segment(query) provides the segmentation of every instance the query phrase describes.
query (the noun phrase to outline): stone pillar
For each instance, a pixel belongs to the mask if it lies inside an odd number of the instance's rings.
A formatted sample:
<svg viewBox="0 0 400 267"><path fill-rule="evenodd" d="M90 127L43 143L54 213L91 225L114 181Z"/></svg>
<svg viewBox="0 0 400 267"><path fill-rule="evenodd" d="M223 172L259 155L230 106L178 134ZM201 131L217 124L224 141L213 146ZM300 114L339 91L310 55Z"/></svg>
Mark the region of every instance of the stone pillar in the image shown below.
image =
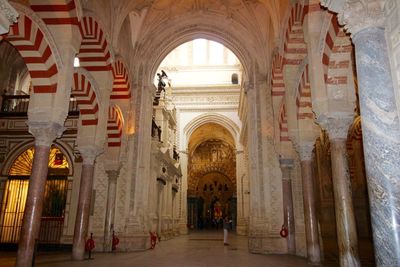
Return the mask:
<svg viewBox="0 0 400 267"><path fill-rule="evenodd" d="M163 190L165 185L164 184L162 181L158 180L158 186L157 184L158 189L158 193L157 210L157 218L158 216L157 231L158 235L161 235L162 228L161 230L162 224L161 226L162 220L162 208L163 198L162 200L163 194Z"/></svg>
<svg viewBox="0 0 400 267"><path fill-rule="evenodd" d="M359 32L353 38L355 46L359 87L361 119L363 134L363 141L369 193L371 215L376 259L377 266L400 266L400 184L400 129L389 65L389 60L384 32L382 28L372 27Z"/></svg>
<svg viewBox="0 0 400 267"><path fill-rule="evenodd" d="M349 173L346 142L347 140L348 130L354 119L353 118L352 114L344 114L337 118L330 118L320 123L322 127L326 129L329 136L331 152L332 176L333 188L335 203L335 210L338 245L340 258L339 261L341 267L356 267L361 266L358 254L358 244L356 224L353 204L352 199L351 183Z"/></svg>
<svg viewBox="0 0 400 267"><path fill-rule="evenodd" d="M339 21L352 35L352 39L355 46L355 50L360 101L360 109L363 134L363 143L369 195L371 216L376 262L377 266L400 266L400 188L399 184L400 178L400 126L389 62L388 48L384 30L385 18L383 9L385 4L385 0L366 0L362 2L356 1L342 1L322 0L322 4L338 14Z"/></svg>
<svg viewBox="0 0 400 267"><path fill-rule="evenodd" d="M16 263L16 267L22 267L31 266L34 251L35 241L38 237L40 228L44 194L47 177L50 148L52 143L55 138L60 136L63 130L62 126L58 124L37 123L29 122L29 131L35 138L35 150L27 197L19 242Z"/></svg>
<svg viewBox="0 0 400 267"><path fill-rule="evenodd" d="M284 225L287 227L288 231L287 241L288 253L292 254L296 254L295 231L294 209L293 208L292 186L291 177L291 171L293 167L293 159L280 159L280 163L282 172L282 179L283 199L284 221Z"/></svg>
<svg viewBox="0 0 400 267"><path fill-rule="evenodd" d="M80 187L78 204L74 232L72 252L72 260L83 260L85 252L85 245L86 239L88 235L89 217L92 191L93 185L93 179L95 158L96 158L98 154L97 150L93 147L87 147L79 149L83 159L83 162Z"/></svg>
<svg viewBox="0 0 400 267"><path fill-rule="evenodd" d="M312 175L312 151L314 147L314 143L310 142L303 142L298 147L301 163L302 183L303 191L303 195L304 215L306 235L307 251L307 257L310 264L315 265L320 265L321 260L320 253L319 236L317 216L316 217L315 198L314 187Z"/></svg>
<svg viewBox="0 0 400 267"><path fill-rule="evenodd" d="M106 172L108 176L108 186L107 203L106 214L104 234L104 251L112 251L112 236L114 229L115 206L116 196L117 183L117 179L119 174L119 170L108 170Z"/></svg>

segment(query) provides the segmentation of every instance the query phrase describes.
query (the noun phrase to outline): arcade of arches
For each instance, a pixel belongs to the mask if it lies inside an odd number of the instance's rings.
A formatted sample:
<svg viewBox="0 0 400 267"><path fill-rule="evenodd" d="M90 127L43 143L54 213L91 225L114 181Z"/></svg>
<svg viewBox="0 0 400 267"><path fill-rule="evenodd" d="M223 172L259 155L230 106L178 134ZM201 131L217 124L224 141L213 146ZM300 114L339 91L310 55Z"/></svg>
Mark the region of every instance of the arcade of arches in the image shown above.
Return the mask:
<svg viewBox="0 0 400 267"><path fill-rule="evenodd" d="M151 233L166 242L172 242L193 231L217 228L221 219L227 216L232 219L232 230L248 239L249 253L289 255L306 259L311 265L332 264L343 266L400 266L400 53L400 3L394 0L152 0L0 0L0 250L13 248L17 251L16 267L30 266L36 246L69 248L73 260L84 260L86 241L92 232L97 252L112 252L114 234L120 239L115 252L142 251L150 248Z"/></svg>

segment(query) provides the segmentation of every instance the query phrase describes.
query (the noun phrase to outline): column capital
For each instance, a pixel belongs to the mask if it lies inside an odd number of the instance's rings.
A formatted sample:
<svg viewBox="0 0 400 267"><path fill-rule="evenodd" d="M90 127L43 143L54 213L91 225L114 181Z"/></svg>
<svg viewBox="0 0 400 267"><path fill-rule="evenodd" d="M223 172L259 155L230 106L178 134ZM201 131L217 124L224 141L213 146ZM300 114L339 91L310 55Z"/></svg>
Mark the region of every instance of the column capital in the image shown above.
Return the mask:
<svg viewBox="0 0 400 267"><path fill-rule="evenodd" d="M62 125L55 123L29 121L28 120L27 124L29 128L29 132L35 137L35 145L40 146L45 146L50 147L53 142L56 138L60 137L65 129Z"/></svg>
<svg viewBox="0 0 400 267"><path fill-rule="evenodd" d="M322 115L318 117L317 121L320 126L325 130L327 131L330 140L341 139L347 139L349 127L350 127L354 120L354 114L346 113L342 114L338 114L334 116L329 116Z"/></svg>
<svg viewBox="0 0 400 267"><path fill-rule="evenodd" d="M106 170L107 176L108 174L109 181L116 181L118 178L120 172L119 168L118 170Z"/></svg>
<svg viewBox="0 0 400 267"><path fill-rule="evenodd" d="M345 29L352 34L352 36L356 35L360 31L370 27L383 27L385 20L384 11L384 7L386 0L321 0L321 5L326 7L330 10L334 12L338 13L338 19L340 24L345 25Z"/></svg>
<svg viewBox="0 0 400 267"><path fill-rule="evenodd" d="M314 148L314 142L308 141L304 141L297 144L295 142L295 149L299 154L300 160L303 161L311 161L312 157L312 152Z"/></svg>
<svg viewBox="0 0 400 267"><path fill-rule="evenodd" d="M93 165L98 155L101 155L99 154L103 153L103 149L100 148L93 145L87 145L89 146L84 146L78 147L78 149L82 157L83 161L83 165Z"/></svg>
<svg viewBox="0 0 400 267"><path fill-rule="evenodd" d="M5 0L0 0L0 35L4 34L9 32L9 28L12 24L17 22L17 19L19 16L18 12Z"/></svg>

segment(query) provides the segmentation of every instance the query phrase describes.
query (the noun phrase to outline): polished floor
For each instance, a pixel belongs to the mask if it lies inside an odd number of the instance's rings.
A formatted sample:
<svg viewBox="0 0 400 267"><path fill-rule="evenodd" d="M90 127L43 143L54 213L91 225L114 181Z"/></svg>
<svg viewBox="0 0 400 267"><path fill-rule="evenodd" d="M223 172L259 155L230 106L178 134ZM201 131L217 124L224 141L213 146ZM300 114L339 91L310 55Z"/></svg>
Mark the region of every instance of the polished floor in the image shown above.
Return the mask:
<svg viewBox="0 0 400 267"><path fill-rule="evenodd" d="M35 266L68 267L94 266L99 267L137 267L225 267L256 267L260 266L283 267L301 267L309 266L304 258L285 255L260 255L248 253L247 238L230 234L229 239L229 246L223 246L222 232L202 232L194 233L158 243L154 250L149 250L144 252L124 253L94 253L94 260L87 260L80 262L71 261L69 253L40 253L37 257ZM15 265L15 253L6 252L0 252L0 267L10 267Z"/></svg>

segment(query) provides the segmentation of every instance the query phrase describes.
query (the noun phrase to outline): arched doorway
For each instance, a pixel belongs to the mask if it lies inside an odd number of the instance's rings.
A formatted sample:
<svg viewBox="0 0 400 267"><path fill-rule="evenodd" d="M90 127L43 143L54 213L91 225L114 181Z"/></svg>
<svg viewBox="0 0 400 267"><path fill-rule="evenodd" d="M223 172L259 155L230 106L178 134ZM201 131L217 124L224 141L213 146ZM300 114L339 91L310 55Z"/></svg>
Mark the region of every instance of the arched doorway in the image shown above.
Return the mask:
<svg viewBox="0 0 400 267"><path fill-rule="evenodd" d="M25 207L33 161L35 151L34 147L30 147L18 155L9 169L8 173L8 178L5 185L0 214L0 244L5 245L17 244L19 240ZM59 244L62 235L68 188L69 188L68 176L70 172L70 164L66 157L58 147L52 146L50 152L48 167L48 177L45 185L44 204L42 213L41 226L38 241L41 244Z"/></svg>
<svg viewBox="0 0 400 267"><path fill-rule="evenodd" d="M228 130L218 124L212 123L206 123L195 130L190 137L188 148L189 153L188 162L188 224L191 229L217 229L221 227L222 219L227 216L233 219L233 225L236 225L236 217L237 213L236 209L237 195L235 142Z"/></svg>

